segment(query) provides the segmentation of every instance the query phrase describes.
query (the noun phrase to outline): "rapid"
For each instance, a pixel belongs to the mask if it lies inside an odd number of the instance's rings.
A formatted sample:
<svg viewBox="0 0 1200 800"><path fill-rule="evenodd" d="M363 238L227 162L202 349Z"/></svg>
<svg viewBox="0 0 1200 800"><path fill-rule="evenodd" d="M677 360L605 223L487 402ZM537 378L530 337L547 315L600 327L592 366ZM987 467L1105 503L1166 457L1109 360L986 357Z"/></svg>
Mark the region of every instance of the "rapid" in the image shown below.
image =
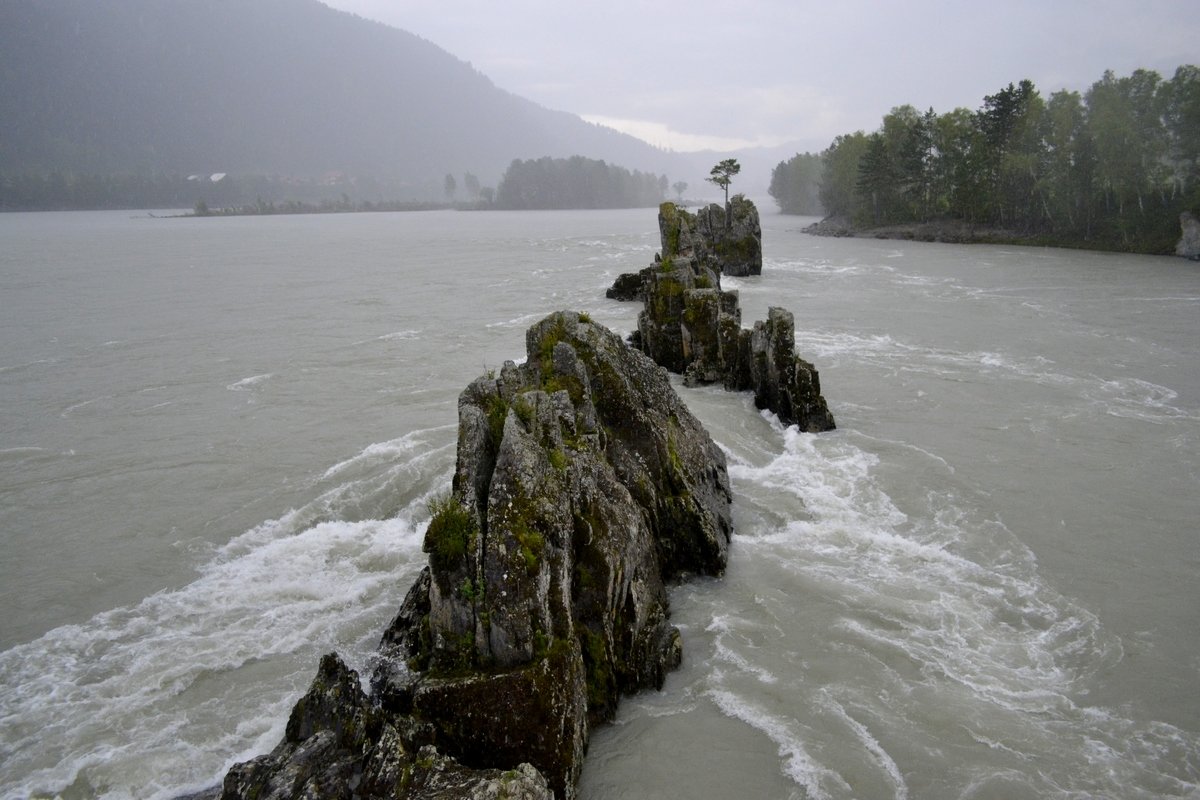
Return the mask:
<svg viewBox="0 0 1200 800"><path fill-rule="evenodd" d="M756 411L749 395L678 387L729 458L736 529L727 575L674 588L673 620L684 632L684 663L662 690L626 699L615 723L594 732L580 790L587 799L672 797L886 798L1195 797L1200 791L1200 493L1200 269L1179 260L1042 249L815 238L799 232L806 219L764 215L764 275L723 281L739 291L746 325L779 304L795 313L798 351L818 367L838 431L803 435ZM166 220L127 212L0 215L0 604L0 797L167 798L213 785L231 763L271 749L323 653L336 648L360 671L419 568L427 499L448 486L453 468L457 393L474 377L524 353L524 329L550 311L571 307L624 334L635 327L637 306L603 299L615 275L648 265L659 245L653 210L590 212L456 212Z"/></svg>

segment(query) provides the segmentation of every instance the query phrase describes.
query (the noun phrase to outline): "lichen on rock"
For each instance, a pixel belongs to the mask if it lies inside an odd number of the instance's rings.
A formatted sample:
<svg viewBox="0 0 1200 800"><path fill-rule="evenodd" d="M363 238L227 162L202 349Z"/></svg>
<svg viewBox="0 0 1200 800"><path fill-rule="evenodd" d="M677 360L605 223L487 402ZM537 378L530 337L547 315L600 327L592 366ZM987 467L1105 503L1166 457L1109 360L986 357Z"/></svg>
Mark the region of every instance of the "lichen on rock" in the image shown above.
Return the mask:
<svg viewBox="0 0 1200 800"><path fill-rule="evenodd" d="M753 220L754 235L719 238L725 212L715 204L694 216L668 202L660 206L659 223L662 253L655 267L643 271L642 296L645 305L638 319L637 344L653 361L682 376L688 385L719 383L734 391L753 390L757 407L775 412L784 424L794 424L808 433L831 430L836 426L820 390L819 376L814 366L796 355L794 317L783 308L770 308L767 321L755 322L751 329L742 328L738 293L720 288L721 273L729 274L727 257L730 248L752 247L761 272L761 238L757 229L758 217L752 203L739 195L730 202L738 220Z"/></svg>
<svg viewBox="0 0 1200 800"><path fill-rule="evenodd" d="M708 244L708 257L718 268L721 274L737 277L760 275L762 271L762 237L759 215L755 204L739 193L731 198L727 209L717 204L712 204L697 211L695 218L698 236Z"/></svg>
<svg viewBox="0 0 1200 800"><path fill-rule="evenodd" d="M355 675L335 656L326 656L310 691L295 707L285 740L272 752L230 770L222 797L546 797L573 798L590 726L612 718L621 694L662 685L666 673L681 663L681 636L670 623L665 582L692 573L720 575L725 567L731 530L731 493L723 454L675 393L664 370L610 331L573 312L558 312L536 324L527 332L525 364L506 363L496 376L481 376L460 394L457 462L451 492L433 503L424 546L431 558L383 636L366 695Z"/></svg>

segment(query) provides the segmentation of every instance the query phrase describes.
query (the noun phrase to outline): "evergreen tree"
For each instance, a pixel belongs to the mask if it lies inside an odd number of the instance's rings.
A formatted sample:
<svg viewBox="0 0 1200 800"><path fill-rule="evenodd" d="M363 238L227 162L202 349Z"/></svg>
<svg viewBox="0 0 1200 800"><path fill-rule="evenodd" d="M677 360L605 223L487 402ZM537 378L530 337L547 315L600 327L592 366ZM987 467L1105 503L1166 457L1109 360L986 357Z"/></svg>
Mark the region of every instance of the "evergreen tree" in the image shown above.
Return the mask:
<svg viewBox="0 0 1200 800"><path fill-rule="evenodd" d="M782 162L773 169L768 193L775 199L784 214L820 215L823 211L820 198L820 186L823 164L821 156L816 154L803 153L797 154L787 161Z"/></svg>
<svg viewBox="0 0 1200 800"><path fill-rule="evenodd" d="M727 224L729 213L729 188L733 177L740 172L741 167L737 160L732 158L723 160L713 167L706 181L713 183L724 190Z"/></svg>
<svg viewBox="0 0 1200 800"><path fill-rule="evenodd" d="M878 225L890 220L898 182L897 173L882 132L876 132L867 137L867 145L858 166L857 190L867 199L872 223Z"/></svg>
<svg viewBox="0 0 1200 800"><path fill-rule="evenodd" d="M849 220L859 219L863 207L862 196L858 193L857 184L859 173L859 163L867 148L867 137L861 130L852 134L838 136L827 150L822 153L823 168L819 196L826 213Z"/></svg>

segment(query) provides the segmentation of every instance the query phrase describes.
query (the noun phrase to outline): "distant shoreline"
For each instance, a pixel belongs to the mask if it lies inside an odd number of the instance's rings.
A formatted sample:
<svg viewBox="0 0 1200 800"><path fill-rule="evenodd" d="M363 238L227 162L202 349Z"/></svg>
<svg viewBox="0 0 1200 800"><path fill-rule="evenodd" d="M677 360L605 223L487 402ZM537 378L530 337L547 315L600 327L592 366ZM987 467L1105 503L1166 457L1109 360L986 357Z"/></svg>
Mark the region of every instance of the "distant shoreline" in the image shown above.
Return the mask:
<svg viewBox="0 0 1200 800"><path fill-rule="evenodd" d="M175 217L218 217L328 214L457 210L480 210L483 206L479 204L450 203L422 201L385 201L375 202L367 201L355 203L343 201L327 201L315 204L296 201L287 201L279 203L258 201L259 203L210 209L206 204L198 203L192 211L177 215Z"/></svg>
<svg viewBox="0 0 1200 800"><path fill-rule="evenodd" d="M841 238L884 239L938 243L1010 245L1085 250L1100 252L1116 252L1141 255L1177 255L1171 250L1148 251L1118 246L1096 240L1068 240L1044 234L1025 234L1009 229L970 224L960 220L946 219L927 222L869 227L858 227L842 217L827 217L819 222L808 225L801 231L810 235Z"/></svg>
<svg viewBox="0 0 1200 800"><path fill-rule="evenodd" d="M362 213L432 211L442 210L471 211L599 211L642 208L650 206L620 206L593 208L577 207L545 208L509 208L489 203L446 203L413 201L415 202L388 202L355 204L349 207L339 204L308 204L292 202L260 206L247 206L213 209L196 209L173 217L222 217Z"/></svg>

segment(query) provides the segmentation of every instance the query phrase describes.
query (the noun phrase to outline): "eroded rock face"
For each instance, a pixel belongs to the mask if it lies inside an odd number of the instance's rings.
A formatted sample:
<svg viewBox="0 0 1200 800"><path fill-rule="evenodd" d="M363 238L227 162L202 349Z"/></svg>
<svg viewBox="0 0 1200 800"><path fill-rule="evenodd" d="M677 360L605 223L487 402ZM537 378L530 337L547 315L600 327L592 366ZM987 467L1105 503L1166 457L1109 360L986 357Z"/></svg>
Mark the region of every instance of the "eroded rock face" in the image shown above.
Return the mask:
<svg viewBox="0 0 1200 800"><path fill-rule="evenodd" d="M643 286L645 270L635 273L621 273L606 292L606 298L621 301L643 300Z"/></svg>
<svg viewBox="0 0 1200 800"><path fill-rule="evenodd" d="M794 353L794 320L791 312L779 307L770 307L767 321L755 322L753 330L749 332L750 346L750 388L754 391L757 407L774 411L785 424L796 424L802 431L819 432L835 429L834 420L821 393L819 376L813 365Z"/></svg>
<svg viewBox="0 0 1200 800"><path fill-rule="evenodd" d="M416 749L412 730L400 730L414 725L412 718L393 719L361 691L359 676L332 653L322 659L317 675L307 694L293 708L283 740L271 753L234 766L226 776L219 798L223 800L315 800L400 797L421 800L452 797L479 800L551 800L554 795L542 775L528 763L521 763L511 770L469 768L427 744Z"/></svg>
<svg viewBox="0 0 1200 800"><path fill-rule="evenodd" d="M720 271L711 268L711 235L696 231L716 222L703 222L705 211L697 219L665 202L660 208L659 224L663 253L654 266L642 272L644 307L638 318L638 346L657 363L684 376L687 385L721 383L731 391L753 390L757 407L774 411L785 425L795 424L808 433L834 429L835 423L820 390L819 375L813 366L795 354L794 317L783 308L770 308L767 321L755 322L751 329L742 329L738 293L720 289ZM720 206L709 208L707 217L716 221ZM751 203L738 195L735 207ZM757 227L757 211L752 218Z"/></svg>
<svg viewBox="0 0 1200 800"><path fill-rule="evenodd" d="M644 300L646 296L646 283L652 279L656 268L679 257L690 259L701 286L718 287L720 275L743 276L760 275L762 271L761 228L757 209L753 202L739 194L731 198L728 218L723 207L713 203L693 214L668 202L660 205L659 224L661 247L661 256L654 265L635 273L622 273L606 292L606 297L621 301Z"/></svg>
<svg viewBox="0 0 1200 800"><path fill-rule="evenodd" d="M731 533L730 490L724 456L673 391L665 371L606 329L576 314L560 311L532 327L527 334L527 362L475 380L460 396L458 452L452 494L435 504L424 544L430 560L383 637L368 697L359 687L358 677L334 656L326 656L311 690L295 707L285 740L272 753L234 767L225 781L223 798L278 797L573 797L591 724L613 717L620 694L662 685L666 673L681 663L681 634L671 625L664 581L688 573L721 574Z"/></svg>
<svg viewBox="0 0 1200 800"><path fill-rule="evenodd" d="M762 273L762 252L760 220L756 205L739 193L730 199L728 211L716 203L698 211L695 217L700 237L707 242L710 257L719 268L722 274L736 277L758 275Z"/></svg>

